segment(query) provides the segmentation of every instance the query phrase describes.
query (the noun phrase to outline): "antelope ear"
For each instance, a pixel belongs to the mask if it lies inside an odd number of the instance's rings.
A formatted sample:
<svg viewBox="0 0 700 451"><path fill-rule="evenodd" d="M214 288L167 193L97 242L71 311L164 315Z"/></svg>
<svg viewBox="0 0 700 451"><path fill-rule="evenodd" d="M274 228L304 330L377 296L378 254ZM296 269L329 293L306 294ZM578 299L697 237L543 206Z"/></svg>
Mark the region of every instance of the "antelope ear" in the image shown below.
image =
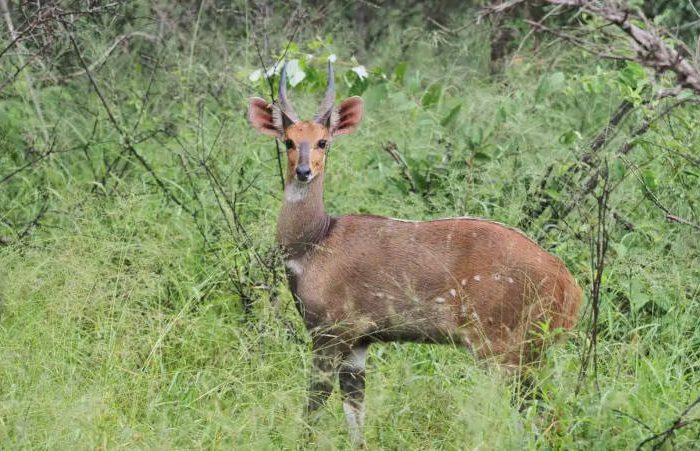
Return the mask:
<svg viewBox="0 0 700 451"><path fill-rule="evenodd" d="M279 138L283 138L284 132L281 121L275 120L275 116L274 112L275 106L270 104L262 98L256 97L251 97L249 103L248 117L251 124L258 132Z"/></svg>
<svg viewBox="0 0 700 451"><path fill-rule="evenodd" d="M352 133L358 127L363 115L363 100L357 96L346 98L338 107L336 117L332 119L331 135L335 136Z"/></svg>

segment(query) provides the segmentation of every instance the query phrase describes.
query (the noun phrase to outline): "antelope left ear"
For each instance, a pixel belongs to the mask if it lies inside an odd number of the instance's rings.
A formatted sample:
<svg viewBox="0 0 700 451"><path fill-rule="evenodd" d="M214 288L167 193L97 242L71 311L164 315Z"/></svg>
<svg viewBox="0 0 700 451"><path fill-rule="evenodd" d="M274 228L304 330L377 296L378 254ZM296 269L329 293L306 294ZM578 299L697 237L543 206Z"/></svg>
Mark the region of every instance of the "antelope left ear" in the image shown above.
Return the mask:
<svg viewBox="0 0 700 451"><path fill-rule="evenodd" d="M284 131L281 125L281 121L275 120L275 106L268 104L268 102L261 98L255 97L250 98L248 116L251 124L258 132L280 138L284 135Z"/></svg>
<svg viewBox="0 0 700 451"><path fill-rule="evenodd" d="M359 96L354 96L348 98L341 103L337 109L336 118L332 122L330 131L332 136L335 136L352 133L358 127L363 115L363 101Z"/></svg>

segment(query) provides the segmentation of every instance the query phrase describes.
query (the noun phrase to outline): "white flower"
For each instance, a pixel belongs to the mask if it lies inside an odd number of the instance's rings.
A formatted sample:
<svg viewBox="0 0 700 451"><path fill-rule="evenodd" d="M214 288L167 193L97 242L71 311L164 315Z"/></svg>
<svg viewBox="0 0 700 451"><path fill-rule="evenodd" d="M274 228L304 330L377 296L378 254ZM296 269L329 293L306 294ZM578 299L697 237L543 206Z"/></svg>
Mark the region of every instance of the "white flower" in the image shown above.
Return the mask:
<svg viewBox="0 0 700 451"><path fill-rule="evenodd" d="M362 65L358 65L360 66L356 66L351 69L353 72L357 74L360 79L364 79L368 77L368 72L366 68Z"/></svg>
<svg viewBox="0 0 700 451"><path fill-rule="evenodd" d="M251 73L248 78L251 82L255 82L259 80L262 75L262 71L261 69L257 69Z"/></svg>
<svg viewBox="0 0 700 451"><path fill-rule="evenodd" d="M293 87L297 85L302 81L303 81L306 75L302 69L299 63L299 59L293 59L288 62L286 68L289 79L290 85Z"/></svg>

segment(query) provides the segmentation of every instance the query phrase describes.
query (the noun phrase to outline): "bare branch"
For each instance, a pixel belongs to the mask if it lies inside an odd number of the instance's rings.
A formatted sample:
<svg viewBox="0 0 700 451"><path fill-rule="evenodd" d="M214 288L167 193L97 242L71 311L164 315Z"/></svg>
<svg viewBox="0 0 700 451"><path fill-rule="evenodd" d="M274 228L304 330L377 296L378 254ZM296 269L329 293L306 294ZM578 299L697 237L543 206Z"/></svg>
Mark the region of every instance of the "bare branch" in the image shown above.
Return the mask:
<svg viewBox="0 0 700 451"><path fill-rule="evenodd" d="M401 168L403 178L409 183L410 187L410 191L413 193L417 193L417 188L414 180L410 172L408 165L398 152L398 148L396 144L392 142L387 142L383 147L384 149L394 160Z"/></svg>
<svg viewBox="0 0 700 451"><path fill-rule="evenodd" d="M686 407L669 428L659 433L649 437L638 444L636 450L639 451L648 443L652 443L654 450L662 449L661 448L665 442L672 438L675 432L680 429L694 423L700 422L700 418L697 418L686 420L685 417L693 409L700 404L700 396Z"/></svg>
<svg viewBox="0 0 700 451"><path fill-rule="evenodd" d="M50 139L44 118L43 111L39 98L34 87L32 76L28 70L25 70L24 73L27 86L41 129L44 138L44 142L48 145ZM29 63L25 63L23 55L23 46L20 37L15 28L11 17L8 5L7 0L0 0L0 12L3 15L12 39L14 43L20 51L17 55L21 68L17 73L29 65Z"/></svg>
<svg viewBox="0 0 700 451"><path fill-rule="evenodd" d="M631 38L633 47L637 54L634 60L645 66L650 67L660 74L669 71L676 73L679 85L700 94L700 70L689 61L677 50L660 38L663 34L655 29L651 24L647 22L648 30L643 29L634 24L633 20L643 20L629 11L617 8L608 4L602 4L588 0L543 0L547 3L554 5L579 8L583 11L609 22L617 27ZM554 34L601 57L616 59L628 59L612 54L601 53L583 45L581 41L546 27L540 23L528 21L530 25ZM496 5L489 6L481 10L479 17L503 12L524 2L527 0L509 0Z"/></svg>
<svg viewBox="0 0 700 451"><path fill-rule="evenodd" d="M660 34L640 28L633 23L633 19L640 19L628 11L617 9L610 5L598 6L589 1L579 0L545 0L548 4L578 7L591 14L608 21L615 25L631 38L638 55L638 62L655 70L660 73L671 71L676 74L680 86L693 90L696 94L700 94L700 71L675 49L661 39Z"/></svg>
<svg viewBox="0 0 700 451"><path fill-rule="evenodd" d="M508 0L501 3L484 7L479 13L478 17L478 21L487 16L501 13L518 5L527 1L528 0Z"/></svg>
<svg viewBox="0 0 700 451"><path fill-rule="evenodd" d="M696 230L700 231L700 224L696 224L689 220L672 213L666 206L662 204L660 200L656 196L647 185L639 174L635 174L637 178L642 185L646 196L656 207L663 211L665 215L665 219L670 222L674 222L686 225L691 227Z"/></svg>
<svg viewBox="0 0 700 451"><path fill-rule="evenodd" d="M127 41L132 37L140 37L152 42L157 42L160 38L154 35L138 31L132 31L118 36L102 55L90 64L87 68L87 70L92 71L99 66L103 64L114 50L125 41ZM86 74L87 72L84 68L61 77L64 81L73 78Z"/></svg>
<svg viewBox="0 0 700 451"><path fill-rule="evenodd" d="M89 68L73 36L66 23L62 22L64 28L71 44L88 78L93 89L97 95L106 112L108 117L114 128L122 139L124 146L129 153L136 158L139 162L153 178L164 194L184 210L192 216L193 211L176 196L171 191L168 187L155 172L148 162L137 150L133 144L131 138L118 123L101 91L93 77Z"/></svg>

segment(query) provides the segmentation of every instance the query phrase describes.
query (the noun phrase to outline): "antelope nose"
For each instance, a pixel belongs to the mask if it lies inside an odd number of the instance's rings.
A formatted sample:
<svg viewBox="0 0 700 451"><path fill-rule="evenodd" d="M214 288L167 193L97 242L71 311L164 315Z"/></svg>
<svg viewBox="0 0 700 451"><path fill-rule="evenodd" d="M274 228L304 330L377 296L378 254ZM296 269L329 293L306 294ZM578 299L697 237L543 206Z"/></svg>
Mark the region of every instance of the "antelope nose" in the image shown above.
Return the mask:
<svg viewBox="0 0 700 451"><path fill-rule="evenodd" d="M297 178L301 181L307 181L309 178L311 174L311 170L309 166L305 164L302 164L297 166L296 170Z"/></svg>

